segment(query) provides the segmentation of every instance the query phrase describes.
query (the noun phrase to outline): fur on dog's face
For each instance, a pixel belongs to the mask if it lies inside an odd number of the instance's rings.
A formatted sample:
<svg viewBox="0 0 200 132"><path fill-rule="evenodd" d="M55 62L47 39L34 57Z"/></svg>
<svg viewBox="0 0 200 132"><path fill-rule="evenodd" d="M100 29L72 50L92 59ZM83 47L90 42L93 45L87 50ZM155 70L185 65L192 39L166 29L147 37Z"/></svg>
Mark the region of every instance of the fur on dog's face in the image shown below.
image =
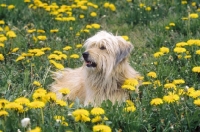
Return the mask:
<svg viewBox="0 0 200 132"><path fill-rule="evenodd" d="M105 31L100 31L95 35L88 39L86 41L84 45L86 49L86 51L82 54L85 61L85 65L90 68L94 68L98 70L96 71L100 71L105 73L108 74L112 72L113 68L117 67L120 63L121 62L128 57L133 48L132 44L126 41L120 36L115 36Z"/></svg>

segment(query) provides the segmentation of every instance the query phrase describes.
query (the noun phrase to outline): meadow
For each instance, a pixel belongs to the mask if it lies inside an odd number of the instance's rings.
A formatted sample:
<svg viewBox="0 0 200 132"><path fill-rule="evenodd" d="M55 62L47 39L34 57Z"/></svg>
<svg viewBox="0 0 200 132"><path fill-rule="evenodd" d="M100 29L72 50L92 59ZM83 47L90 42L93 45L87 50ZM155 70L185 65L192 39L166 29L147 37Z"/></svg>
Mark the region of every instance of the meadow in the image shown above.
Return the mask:
<svg viewBox="0 0 200 132"><path fill-rule="evenodd" d="M200 20L200 0L93 0L0 0L0 106L0 131L5 132L91 132L152 132L156 131L160 132L177 131L183 132L200 131ZM125 40L130 41L134 46L134 50L131 54L130 59L130 65L141 73L142 84L139 88L139 95L132 89L126 89L130 94L130 99L122 104L113 104L109 101L105 101L98 107L80 105L78 98L75 102L56 99L55 93L49 92L49 86L53 81L51 74L55 71L61 70L65 67L76 68L81 66L83 62L81 54L84 50L83 44L85 40L100 30L105 30L114 34L122 36ZM70 92L67 88L63 88L60 92L65 96ZM127 79L128 87L132 85L131 79Z"/></svg>

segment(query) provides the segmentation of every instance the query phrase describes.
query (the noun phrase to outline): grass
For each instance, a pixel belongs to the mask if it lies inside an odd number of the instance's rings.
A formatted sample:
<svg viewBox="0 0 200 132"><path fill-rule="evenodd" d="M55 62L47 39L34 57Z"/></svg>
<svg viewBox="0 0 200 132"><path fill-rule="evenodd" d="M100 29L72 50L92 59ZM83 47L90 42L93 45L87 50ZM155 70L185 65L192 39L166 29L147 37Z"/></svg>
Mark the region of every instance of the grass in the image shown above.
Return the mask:
<svg viewBox="0 0 200 132"><path fill-rule="evenodd" d="M46 0L42 1L36 0L28 2L20 0L8 0L0 2L0 92L1 96L0 103L0 130L5 132L20 131L99 131L112 132L148 131L199 131L200 127L200 123L199 119L200 115L200 85L199 81L200 77L200 18L199 0L184 1L174 0L173 1L145 0L126 1L126 0L117 1L113 0L108 1L104 0L100 1L95 0L85 1L80 1ZM130 58L130 63L143 77L143 84L139 87L140 97L133 91L129 91L131 95L131 100L126 101L121 105L113 104L109 101L105 101L98 109L91 106L84 107L78 100L74 102L60 100L56 99L55 95L48 90L49 85L53 82L51 75L51 71L56 71L65 67L75 68L82 66L81 54L84 50L81 46L87 38L93 35L100 30L106 30L115 34L123 36L128 36L128 41L132 42L135 48ZM93 16L89 15L93 12Z"/></svg>

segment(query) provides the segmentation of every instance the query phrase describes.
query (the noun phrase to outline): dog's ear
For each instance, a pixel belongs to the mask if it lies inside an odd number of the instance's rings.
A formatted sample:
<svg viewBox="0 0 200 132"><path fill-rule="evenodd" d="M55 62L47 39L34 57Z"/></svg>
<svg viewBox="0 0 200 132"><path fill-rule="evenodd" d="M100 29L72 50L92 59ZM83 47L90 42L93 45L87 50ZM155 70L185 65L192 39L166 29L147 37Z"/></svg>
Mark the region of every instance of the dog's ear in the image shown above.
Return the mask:
<svg viewBox="0 0 200 132"><path fill-rule="evenodd" d="M116 37L118 41L119 47L119 51L117 52L116 59L116 65L119 63L129 55L133 49L133 45L129 42L125 40L120 36L116 36Z"/></svg>

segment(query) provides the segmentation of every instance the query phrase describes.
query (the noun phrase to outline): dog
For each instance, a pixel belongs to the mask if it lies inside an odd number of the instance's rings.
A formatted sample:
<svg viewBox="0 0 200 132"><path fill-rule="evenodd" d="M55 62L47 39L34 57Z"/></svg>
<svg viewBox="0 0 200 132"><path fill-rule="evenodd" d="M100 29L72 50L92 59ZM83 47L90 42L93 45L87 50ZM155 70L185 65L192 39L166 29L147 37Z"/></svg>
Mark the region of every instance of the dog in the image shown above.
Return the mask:
<svg viewBox="0 0 200 132"><path fill-rule="evenodd" d="M76 69L65 68L64 70L56 72L53 74L55 82L51 86L51 91L55 92L58 98L63 98L62 94L58 91L62 88L69 88L70 92L64 99L74 100L77 98L85 105L91 104L94 105L99 105L105 100L109 100L114 103L118 102L122 102L126 100L129 96L127 91L121 88L121 87L126 79L133 78L137 79L141 75L136 71L129 65L128 57L129 59L130 54L133 49L133 45L129 42L125 40L120 36L115 36L112 34L105 31L101 31L96 34L85 41L84 46L86 50L82 54L84 61L83 66Z"/></svg>

